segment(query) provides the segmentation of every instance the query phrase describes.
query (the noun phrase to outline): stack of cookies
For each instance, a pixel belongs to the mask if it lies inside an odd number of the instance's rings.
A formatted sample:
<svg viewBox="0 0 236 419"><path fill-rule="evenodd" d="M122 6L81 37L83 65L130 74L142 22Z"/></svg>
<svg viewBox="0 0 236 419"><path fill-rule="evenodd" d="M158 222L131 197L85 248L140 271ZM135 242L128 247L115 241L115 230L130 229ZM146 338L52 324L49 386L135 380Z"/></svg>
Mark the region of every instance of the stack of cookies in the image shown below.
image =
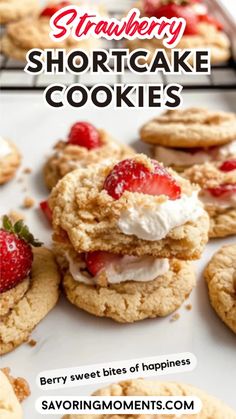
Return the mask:
<svg viewBox="0 0 236 419"><path fill-rule="evenodd" d="M171 170L166 169L156 161L140 154L119 162L111 162L106 165L95 165L90 168L81 168L66 175L53 190L49 201L52 212L55 246L64 274L63 284L66 295L72 304L97 316L109 317L119 322L126 323L144 319L168 315L179 307L188 296L195 284L195 277L191 261L200 257L208 238L209 219L198 198L198 188L194 186Z"/></svg>
<svg viewBox="0 0 236 419"><path fill-rule="evenodd" d="M203 164L207 162L218 161L222 161L236 157L236 114L220 111L213 111L203 108L188 108L188 109L168 111L148 122L141 128L140 133L141 140L152 145L154 157L159 161L163 162L164 165L173 167L176 171L182 171L195 164Z"/></svg>

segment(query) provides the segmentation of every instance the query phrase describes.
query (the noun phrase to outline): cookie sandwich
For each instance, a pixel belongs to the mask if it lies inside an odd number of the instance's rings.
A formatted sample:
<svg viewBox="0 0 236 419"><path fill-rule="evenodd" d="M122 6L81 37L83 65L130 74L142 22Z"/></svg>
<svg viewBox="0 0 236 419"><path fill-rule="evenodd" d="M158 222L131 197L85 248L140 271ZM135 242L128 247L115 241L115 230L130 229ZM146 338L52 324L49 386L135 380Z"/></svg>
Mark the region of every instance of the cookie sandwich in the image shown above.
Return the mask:
<svg viewBox="0 0 236 419"><path fill-rule="evenodd" d="M4 184L13 178L21 162L21 156L16 146L11 142L1 137L0 138L0 185Z"/></svg>
<svg viewBox="0 0 236 419"><path fill-rule="evenodd" d="M11 351L24 342L27 341L31 333L36 326L48 313L55 305L59 297L59 289L60 277L57 266L51 251L41 246L41 243L34 239L27 227L21 220L17 222L13 225L8 217L4 215L0 235L0 269L1 273L0 280L0 356Z"/></svg>
<svg viewBox="0 0 236 419"><path fill-rule="evenodd" d="M13 378L10 374L10 368L4 368L0 370L0 419L23 419L23 410L21 404L30 394L30 389L28 384L26 380L22 378Z"/></svg>
<svg viewBox="0 0 236 419"><path fill-rule="evenodd" d="M126 145L117 143L106 131L97 128L88 122L77 122L72 126L67 139L64 141L60 141L55 145L53 154L47 161L44 167L44 177L47 188L48 187L50 191L64 175L80 167L88 167L93 164L101 162L105 164L110 158L119 160L133 155L134 153L131 147Z"/></svg>
<svg viewBox="0 0 236 419"><path fill-rule="evenodd" d="M1 40L1 52L11 58L21 61L26 61L26 56L28 51L35 48L44 49L53 49L51 48L64 49L68 51L77 48L91 50L97 46L97 40L91 37L78 41L71 36L64 40L55 43L49 35L51 30L50 25L50 18L61 8L73 4L69 1L59 1L55 2L51 2L47 5L35 16L23 19L17 22L11 23L7 26L6 31Z"/></svg>
<svg viewBox="0 0 236 419"><path fill-rule="evenodd" d="M197 184L201 187L199 197L203 203L206 210L210 217L210 226L209 235L211 238L224 237L236 234L236 159L228 160L218 163L206 163L202 165L196 165L184 172L183 176L190 180L190 182Z"/></svg>
<svg viewBox="0 0 236 419"><path fill-rule="evenodd" d="M36 15L39 9L39 1L37 0L1 0L0 3L0 24L5 25L19 20L28 16Z"/></svg>
<svg viewBox="0 0 236 419"><path fill-rule="evenodd" d="M142 380L141 378L136 380L133 380L121 382L96 391L93 395L96 396L115 396L117 397L128 396L187 396L198 397L202 403L202 408L200 413L194 415L190 414L178 415L179 418L191 419L192 416L196 419L236 419L236 412L219 400L214 397L209 395L203 391L188 384L164 381L163 382ZM71 415L65 415L62 419L93 419L114 418L114 415L79 415L73 414ZM150 416L154 419L176 418L176 415L168 415L159 414ZM137 415L128 415L132 419L137 418ZM117 415L122 419L127 417L127 415ZM141 415L140 417L147 417L147 415Z"/></svg>
<svg viewBox="0 0 236 419"><path fill-rule="evenodd" d="M210 301L213 308L221 320L236 334L236 244L231 244L223 247L217 251L209 263L205 270L205 279L207 283Z"/></svg>
<svg viewBox="0 0 236 419"><path fill-rule="evenodd" d="M231 55L230 45L230 41L224 30L222 23L217 20L208 13L207 6L199 0L143 0L138 2L134 5L140 10L141 17L153 17L160 18L165 17L169 19L176 17L185 19L186 25L184 33L176 48L181 49L197 49L206 48L210 50L211 63L215 64L228 61ZM166 48L163 44L162 40L156 38L148 39L138 39L126 41L127 47L132 51L139 48L147 49L150 53L148 58L150 63L151 62L157 49L165 49L168 56L171 56L171 48Z"/></svg>
<svg viewBox="0 0 236 419"><path fill-rule="evenodd" d="M171 171L166 170L163 166L143 155L136 155L132 158L104 165L97 165L87 169L79 169L65 176L54 188L49 202L52 210L53 225L55 245L65 259L63 286L68 299L76 306L100 317L109 317L117 321L125 323L167 315L177 309L188 296L195 284L195 277L190 260L199 258L207 242L209 221L208 216L197 197L198 189Z"/></svg>
<svg viewBox="0 0 236 419"><path fill-rule="evenodd" d="M201 164L214 161L222 161L236 157L236 114L222 111L213 111L203 108L186 108L188 109L167 111L161 115L149 121L141 128L140 133L141 140L151 145L154 157L166 166L170 166L178 171L182 171L195 164Z"/></svg>

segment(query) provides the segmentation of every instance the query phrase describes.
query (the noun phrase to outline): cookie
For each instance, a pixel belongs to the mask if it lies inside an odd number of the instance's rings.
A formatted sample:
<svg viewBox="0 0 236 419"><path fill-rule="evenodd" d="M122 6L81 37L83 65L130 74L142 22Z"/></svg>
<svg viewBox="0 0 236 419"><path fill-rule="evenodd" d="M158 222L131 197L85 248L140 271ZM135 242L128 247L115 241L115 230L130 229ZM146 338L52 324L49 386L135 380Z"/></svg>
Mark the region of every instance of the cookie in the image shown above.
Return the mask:
<svg viewBox="0 0 236 419"><path fill-rule="evenodd" d="M21 161L21 157L19 152L16 146L11 142L0 137L0 185L4 184L13 178L19 166Z"/></svg>
<svg viewBox="0 0 236 419"><path fill-rule="evenodd" d="M183 175L193 183L198 184L201 188L199 196L203 203L206 210L210 217L210 224L209 237L211 238L224 237L236 234L236 159L228 161L221 163L208 163L201 165L196 165L189 169L183 172Z"/></svg>
<svg viewBox="0 0 236 419"><path fill-rule="evenodd" d="M107 317L121 323L130 323L148 318L165 317L180 307L187 298L195 285L195 274L192 266L190 262L180 261L174 259L170 261L170 267L168 272L152 281L146 282L140 282L132 281L116 284L110 284L104 287L100 287L95 285L87 285L74 280L72 276L68 271L63 278L63 287L68 300L77 307L99 317Z"/></svg>
<svg viewBox="0 0 236 419"><path fill-rule="evenodd" d="M29 397L31 393L30 388L28 383L25 379L21 377L15 378L12 375L11 377L11 372L9 368L2 368L4 369L0 369L0 373L2 372L7 378L9 381L11 385L14 390L16 396L19 401L22 402L28 397Z"/></svg>
<svg viewBox="0 0 236 419"><path fill-rule="evenodd" d="M210 301L213 308L224 323L236 334L236 244L231 244L223 247L214 255L205 270L205 277L208 287Z"/></svg>
<svg viewBox="0 0 236 419"><path fill-rule="evenodd" d="M36 15L39 9L39 4L38 0L0 0L0 24L4 25L19 20L28 16L31 16Z"/></svg>
<svg viewBox="0 0 236 419"><path fill-rule="evenodd" d="M12 289L3 293L0 294L0 317L5 315L23 298L25 294L28 290L30 285L30 281L28 277L25 280Z"/></svg>
<svg viewBox="0 0 236 419"><path fill-rule="evenodd" d="M133 380L121 382L102 389L97 391L92 395L97 396L176 396L194 396L199 398L202 402L202 408L201 412L195 415L181 415L180 418L191 419L191 418L200 419L236 419L236 412L222 402L199 389L187 384L171 382L166 382L150 381L139 379L137 380ZM62 419L86 419L121 418L127 417L127 415L65 415ZM175 418L177 415L165 415L159 414L157 415L151 415L155 419L160 419ZM150 415L129 415L130 418L137 418L149 419Z"/></svg>
<svg viewBox="0 0 236 419"><path fill-rule="evenodd" d="M101 162L106 163L110 158L119 160L134 155L134 150L129 146L115 142L107 132L103 130L99 130L99 134L101 143L100 147L92 149L71 144L65 141L59 141L54 148L56 152L49 158L44 167L44 179L47 187L50 191L55 186L60 179L68 173L80 167L88 167L93 164Z"/></svg>
<svg viewBox="0 0 236 419"><path fill-rule="evenodd" d="M30 49L38 48L41 49L49 49L51 48L64 49L68 51L78 48L87 50L94 49L98 45L99 41L92 37L77 42L74 38L70 37L60 42L55 43L49 36L50 30L50 19L46 17L38 16L37 17L22 19L21 21L12 23L8 25L6 31L1 40L1 52L8 57L21 61L26 61L26 55Z"/></svg>
<svg viewBox="0 0 236 419"><path fill-rule="evenodd" d="M18 301L7 315L1 318L0 327L0 356L11 351L28 339L32 331L36 326L48 313L55 305L59 297L59 290L60 276L52 252L45 248L36 248L32 251L34 252L34 257L30 282L30 287L24 295L22 299Z"/></svg>
<svg viewBox="0 0 236 419"><path fill-rule="evenodd" d="M236 139L236 114L220 111L211 111L204 108L187 108L189 109L177 110L170 110L148 122L140 129L140 136L143 141L155 145L159 145L171 148L196 148L200 147L204 148L209 147L223 145Z"/></svg>
<svg viewBox="0 0 236 419"><path fill-rule="evenodd" d="M0 418L5 419L23 419L23 411L19 401L10 382L4 372L0 370Z"/></svg>
<svg viewBox="0 0 236 419"><path fill-rule="evenodd" d="M113 163L106 166L98 165L85 169L78 169L64 177L53 190L50 200L53 216L54 240L58 242L70 242L78 253L89 252L100 250L118 254L123 254L136 256L149 255L161 258L167 258L174 257L180 259L187 260L199 258L207 240L209 223L208 216L197 197L198 190L187 181L170 171L165 172L165 180L169 179L181 192L181 199L169 200L166 195L155 195L133 192L126 190L119 199L114 199L104 188L104 182L117 166ZM128 161L133 165L139 164L151 173L153 169L153 162L144 155L136 155ZM117 193L123 187L122 179L116 188Z"/></svg>

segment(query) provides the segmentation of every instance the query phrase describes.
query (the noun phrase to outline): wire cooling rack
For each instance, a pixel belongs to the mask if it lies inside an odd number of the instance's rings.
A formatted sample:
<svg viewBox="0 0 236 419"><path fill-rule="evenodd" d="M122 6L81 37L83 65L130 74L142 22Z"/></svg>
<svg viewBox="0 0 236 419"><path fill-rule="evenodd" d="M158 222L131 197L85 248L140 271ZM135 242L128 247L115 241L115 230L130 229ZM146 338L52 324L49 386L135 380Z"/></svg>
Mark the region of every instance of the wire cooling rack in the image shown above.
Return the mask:
<svg viewBox="0 0 236 419"><path fill-rule="evenodd" d="M49 85L53 83L61 83L67 86L73 83L80 83L89 88L93 87L97 83L113 85L117 83L122 83L157 84L162 83L164 86L173 82L181 84L185 90L204 89L213 90L218 89L236 89L236 61L232 58L229 62L219 65L213 66L210 75L182 75L168 76L161 73L150 75L136 75L126 69L123 75L106 74L92 75L88 73L81 75L73 75L69 73L62 75L43 75L35 76L27 74L23 71L24 65L21 63L0 55L0 89L3 91L39 91L43 90ZM106 8L109 15L117 17L123 16L127 10L131 7L133 2L129 0L122 0L118 1L107 1ZM217 2L214 5L214 10L216 10L218 15L220 14L232 42L232 57L233 57L234 29L229 18L219 6ZM208 8L212 9L214 0L205 0L208 4ZM112 42L111 40L110 47L118 48L118 41ZM104 42L103 48L108 47Z"/></svg>

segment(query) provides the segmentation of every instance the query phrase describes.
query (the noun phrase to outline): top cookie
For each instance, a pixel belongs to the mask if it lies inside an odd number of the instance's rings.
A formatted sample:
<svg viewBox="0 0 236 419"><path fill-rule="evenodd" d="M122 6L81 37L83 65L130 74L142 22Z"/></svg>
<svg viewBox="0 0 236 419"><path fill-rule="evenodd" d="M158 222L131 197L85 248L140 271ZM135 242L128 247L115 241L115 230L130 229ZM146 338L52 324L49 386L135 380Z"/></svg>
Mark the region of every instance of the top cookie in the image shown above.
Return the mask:
<svg viewBox="0 0 236 419"><path fill-rule="evenodd" d="M225 144L232 141L236 138L236 114L220 111L211 111L204 108L188 108L190 109L168 111L148 122L141 128L140 133L141 139L145 142L158 145L162 145L166 147L188 148L197 147L209 147L217 145Z"/></svg>
<svg viewBox="0 0 236 419"><path fill-rule="evenodd" d="M195 415L181 415L180 418L189 419L193 418L198 419L236 419L236 412L217 399L207 394L203 391L190 385L171 382L148 381L139 379L135 380L126 381L116 384L110 386L97 391L93 395L100 396L179 396L194 396L199 398L202 402L202 409L200 413ZM128 417L124 415L66 415L63 419L90 419L116 418L118 417L122 419ZM160 415L151 415L152 419L158 419L175 418L175 415ZM150 418L150 415L128 415L131 418L141 418L146 419Z"/></svg>
<svg viewBox="0 0 236 419"><path fill-rule="evenodd" d="M19 20L27 16L33 15L37 13L39 9L39 4L38 0L0 0L0 24L8 24L15 21Z"/></svg>
<svg viewBox="0 0 236 419"><path fill-rule="evenodd" d="M132 159L128 159L116 164L98 165L85 169L79 169L65 176L53 190L50 201L53 213L54 240L61 242L70 241L77 252L88 252L100 250L121 254L127 254L136 256L149 255L163 258L174 257L181 259L194 259L199 257L207 241L208 225L208 217L197 197L198 188L192 187L190 183L171 171L168 171L156 162L143 155L135 155Z"/></svg>

